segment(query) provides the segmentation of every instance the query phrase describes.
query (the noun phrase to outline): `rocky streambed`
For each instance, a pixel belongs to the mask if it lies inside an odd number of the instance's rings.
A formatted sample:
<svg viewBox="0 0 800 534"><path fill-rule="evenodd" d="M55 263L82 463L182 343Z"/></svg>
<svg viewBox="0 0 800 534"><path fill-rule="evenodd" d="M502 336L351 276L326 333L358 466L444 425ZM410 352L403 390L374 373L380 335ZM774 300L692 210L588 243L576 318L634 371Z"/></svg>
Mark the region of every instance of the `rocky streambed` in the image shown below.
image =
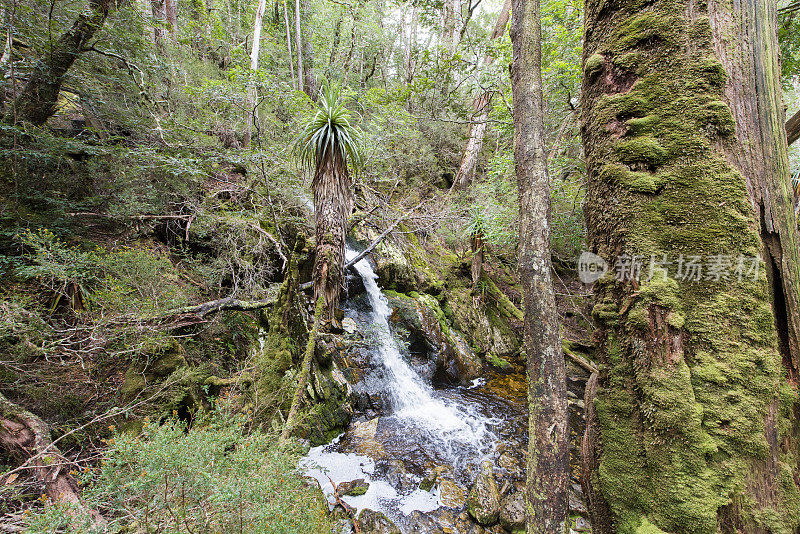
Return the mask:
<svg viewBox="0 0 800 534"><path fill-rule="evenodd" d="M366 292L349 299L344 324L350 348L337 367L348 369L346 389L352 405L352 419L341 434L332 441L312 448L299 465L324 491L341 532L386 533L446 533L522 532L525 526L524 490L527 443L527 405L525 376L521 369L483 372L459 334L437 324L424 309L417 309L416 325L407 323L379 288L377 277L365 259L356 266ZM582 430L582 389L586 377L579 374L570 381L574 458L577 458L578 435ZM575 478L570 497L573 531L588 531L580 485ZM415 339L408 330L417 330L424 339Z"/></svg>

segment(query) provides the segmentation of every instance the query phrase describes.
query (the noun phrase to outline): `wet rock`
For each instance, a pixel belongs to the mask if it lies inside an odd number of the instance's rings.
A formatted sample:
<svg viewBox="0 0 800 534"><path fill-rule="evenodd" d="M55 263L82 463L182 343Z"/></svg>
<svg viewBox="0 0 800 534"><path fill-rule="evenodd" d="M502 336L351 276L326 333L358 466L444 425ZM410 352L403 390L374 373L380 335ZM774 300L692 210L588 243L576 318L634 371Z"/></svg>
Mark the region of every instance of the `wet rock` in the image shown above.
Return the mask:
<svg viewBox="0 0 800 534"><path fill-rule="evenodd" d="M482 365L480 359L473 352L461 335L447 324L442 310L437 300L429 295L419 295L415 300L415 306L421 330L424 336L437 352L437 371L445 375L449 381L465 384L481 376L482 372Z"/></svg>
<svg viewBox="0 0 800 534"><path fill-rule="evenodd" d="M376 438L376 434L379 421L378 417L370 420L357 422L353 427L351 434L356 451L360 454L367 455L376 460L385 457L382 443Z"/></svg>
<svg viewBox="0 0 800 534"><path fill-rule="evenodd" d="M392 459L385 463L386 476L386 480L396 489L401 493L405 494L409 493L418 487L417 479L408 471L404 462L398 459Z"/></svg>
<svg viewBox="0 0 800 534"><path fill-rule="evenodd" d="M425 514L418 511L413 511L409 517L409 523L410 525L408 530L409 534L444 534L445 532L434 518L428 514Z"/></svg>
<svg viewBox="0 0 800 534"><path fill-rule="evenodd" d="M512 531L523 529L525 527L526 517L525 494L522 492L516 492L508 495L501 501L500 506L499 521L503 528Z"/></svg>
<svg viewBox="0 0 800 534"><path fill-rule="evenodd" d="M354 319L349 317L345 317L342 321L342 328L346 333L351 334L355 333L358 330L358 326Z"/></svg>
<svg viewBox="0 0 800 534"><path fill-rule="evenodd" d="M337 487L337 492L342 496L357 496L365 494L368 491L370 484L363 479L356 479L356 480L340 483Z"/></svg>
<svg viewBox="0 0 800 534"><path fill-rule="evenodd" d="M522 471L522 467L520 462L518 459L508 452L503 452L505 453L501 454L497 461L498 466L508 471L513 474L516 474Z"/></svg>
<svg viewBox="0 0 800 534"><path fill-rule="evenodd" d="M438 483L440 494L440 501L443 506L454 508L460 508L466 502L467 494L466 489L462 487L454 480L450 478L439 478Z"/></svg>
<svg viewBox="0 0 800 534"><path fill-rule="evenodd" d="M368 509L363 509L359 514L357 520L360 530L364 534L401 534L401 532L395 524L387 517L382 513Z"/></svg>
<svg viewBox="0 0 800 534"><path fill-rule="evenodd" d="M474 522L473 518L469 514L469 513L465 511L454 518L453 525L453 532L460 534L485 534L487 531L480 525Z"/></svg>
<svg viewBox="0 0 800 534"><path fill-rule="evenodd" d="M334 521L334 525L331 531L336 534L350 534L354 531L352 520L343 518Z"/></svg>
<svg viewBox="0 0 800 534"><path fill-rule="evenodd" d="M467 498L466 504L468 513L480 524L484 526L490 526L497 523L500 510L500 504L499 491L495 482L492 463L487 460L482 463L480 472Z"/></svg>

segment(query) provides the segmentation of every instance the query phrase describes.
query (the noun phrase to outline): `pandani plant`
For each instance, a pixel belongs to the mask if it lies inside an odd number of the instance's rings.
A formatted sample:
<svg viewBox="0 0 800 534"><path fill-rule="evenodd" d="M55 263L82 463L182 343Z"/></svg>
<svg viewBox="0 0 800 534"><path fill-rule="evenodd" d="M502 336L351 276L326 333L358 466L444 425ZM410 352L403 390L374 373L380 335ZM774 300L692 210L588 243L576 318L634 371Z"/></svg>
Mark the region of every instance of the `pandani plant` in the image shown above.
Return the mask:
<svg viewBox="0 0 800 534"><path fill-rule="evenodd" d="M352 180L348 164L355 172L362 166L362 133L351 121L351 115L344 105L339 87L324 83L320 89L316 112L305 126L295 145L296 154L302 166L313 174L312 187L314 197L315 215L316 254L313 275L315 301L323 299L324 321L336 321L334 311L337 305L344 277L343 271L347 222L353 206Z"/></svg>

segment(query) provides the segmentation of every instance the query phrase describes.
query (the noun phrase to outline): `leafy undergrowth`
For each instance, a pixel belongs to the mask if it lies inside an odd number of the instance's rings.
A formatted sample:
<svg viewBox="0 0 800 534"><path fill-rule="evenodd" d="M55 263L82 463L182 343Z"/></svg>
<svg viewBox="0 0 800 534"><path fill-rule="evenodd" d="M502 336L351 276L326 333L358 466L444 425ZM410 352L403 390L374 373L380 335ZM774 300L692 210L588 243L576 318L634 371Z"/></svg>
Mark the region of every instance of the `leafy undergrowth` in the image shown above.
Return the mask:
<svg viewBox="0 0 800 534"><path fill-rule="evenodd" d="M278 447L275 435L259 431L245 432L246 418L241 415L229 415L215 411L200 414L191 429L174 420L161 424L145 424L141 434L119 433L109 440L104 460L82 474L82 494L87 505L96 509L109 521L109 532L234 533L272 533L313 534L331 531L326 502L320 490L306 486L296 469L297 451ZM63 507L49 506L45 511L31 517L27 533L80 532L68 524Z"/></svg>

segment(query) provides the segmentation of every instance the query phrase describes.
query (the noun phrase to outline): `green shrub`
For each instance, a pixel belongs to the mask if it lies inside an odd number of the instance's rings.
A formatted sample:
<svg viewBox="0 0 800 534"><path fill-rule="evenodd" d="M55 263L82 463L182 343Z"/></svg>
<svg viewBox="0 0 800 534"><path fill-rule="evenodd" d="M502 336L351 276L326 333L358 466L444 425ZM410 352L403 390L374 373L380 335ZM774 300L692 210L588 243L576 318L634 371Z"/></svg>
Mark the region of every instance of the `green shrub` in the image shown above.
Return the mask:
<svg viewBox="0 0 800 534"><path fill-rule="evenodd" d="M161 426L146 422L140 436L120 432L110 441L106 457L97 468L87 471L83 478L83 494L88 505L96 508L109 520L112 533L122 531L196 533L231 532L316 534L330 531L327 506L321 493L305 486L296 470L297 452L277 447L276 436L259 431L244 433L245 417L214 413L199 414L194 426L187 430L181 422L169 421Z"/></svg>

